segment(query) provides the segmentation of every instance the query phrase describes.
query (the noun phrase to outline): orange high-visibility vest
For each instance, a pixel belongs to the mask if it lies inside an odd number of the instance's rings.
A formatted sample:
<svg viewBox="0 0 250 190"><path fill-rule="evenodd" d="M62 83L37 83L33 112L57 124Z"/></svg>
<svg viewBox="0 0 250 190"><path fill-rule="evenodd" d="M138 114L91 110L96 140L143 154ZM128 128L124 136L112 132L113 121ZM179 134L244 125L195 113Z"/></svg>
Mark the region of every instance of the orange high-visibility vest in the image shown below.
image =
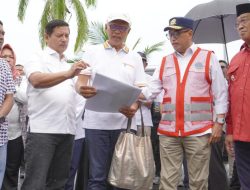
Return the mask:
<svg viewBox="0 0 250 190"><path fill-rule="evenodd" d="M159 76L165 92L162 104L162 117L157 131L161 134L171 136L187 136L203 132L207 130L213 126L213 102L211 92L211 82L209 74L211 51L204 50L197 48L189 62L181 82L179 64L175 54L171 54L163 58Z"/></svg>

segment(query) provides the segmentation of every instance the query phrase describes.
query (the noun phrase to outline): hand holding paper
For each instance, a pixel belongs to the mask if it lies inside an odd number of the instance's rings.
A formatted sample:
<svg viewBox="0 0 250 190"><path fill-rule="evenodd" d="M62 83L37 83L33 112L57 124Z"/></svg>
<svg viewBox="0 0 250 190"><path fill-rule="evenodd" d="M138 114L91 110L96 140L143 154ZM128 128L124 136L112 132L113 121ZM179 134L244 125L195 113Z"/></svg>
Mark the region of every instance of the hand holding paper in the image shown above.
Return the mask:
<svg viewBox="0 0 250 190"><path fill-rule="evenodd" d="M94 87L90 86L79 86L78 90L79 94L80 94L85 98L90 98L96 95L97 93L96 89Z"/></svg>
<svg viewBox="0 0 250 190"><path fill-rule="evenodd" d="M109 112L114 113L119 112L120 108L125 107L130 107L137 99L141 91L142 90L138 88L121 82L110 78L106 76L96 73L92 86L97 90L97 94L91 98L88 99L85 106L85 109L91 110L99 112Z"/></svg>

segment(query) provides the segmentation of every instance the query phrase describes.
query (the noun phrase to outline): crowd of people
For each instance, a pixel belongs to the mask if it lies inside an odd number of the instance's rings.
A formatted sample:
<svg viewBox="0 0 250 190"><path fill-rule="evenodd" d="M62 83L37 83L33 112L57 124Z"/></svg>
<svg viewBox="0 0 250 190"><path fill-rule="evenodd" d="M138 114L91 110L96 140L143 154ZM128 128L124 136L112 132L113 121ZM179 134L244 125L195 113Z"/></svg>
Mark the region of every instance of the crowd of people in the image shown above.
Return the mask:
<svg viewBox="0 0 250 190"><path fill-rule="evenodd" d="M126 14L109 15L105 24L108 40L103 44L95 45L87 48L80 60L69 64L64 53L68 46L70 31L68 23L62 20L50 20L46 26L45 33L46 48L42 51L32 54L24 65L16 65L16 55L10 44L4 44L4 31L3 24L0 20L0 161L0 190L13 190L18 188L18 178L25 176L20 190L71 190L75 189L100 190L122 190L122 188L111 186L107 181L113 153L119 135L127 126L128 118L132 120L132 130L136 135L141 135L141 114L143 115L146 135L151 137L156 170L152 184L159 184L159 190L176 190L180 182L182 167L185 175L184 188L192 190L224 190L233 189L250 190L250 129L249 124L250 102L250 3L236 5L237 18L236 26L240 36L244 43L237 54L233 58L230 63L217 59L215 52L200 48L193 41L193 32L194 20L184 17L174 17L169 20L169 24L164 30L175 51L163 57L161 63L152 76L145 73L147 65L147 58L145 53L132 51L126 45L126 40L131 28L132 22ZM130 106L123 106L114 113L85 109L85 102L99 94L93 83L96 72L129 85L141 88L141 93L137 100ZM232 178L229 183L223 160L224 145L226 145L232 173Z"/></svg>

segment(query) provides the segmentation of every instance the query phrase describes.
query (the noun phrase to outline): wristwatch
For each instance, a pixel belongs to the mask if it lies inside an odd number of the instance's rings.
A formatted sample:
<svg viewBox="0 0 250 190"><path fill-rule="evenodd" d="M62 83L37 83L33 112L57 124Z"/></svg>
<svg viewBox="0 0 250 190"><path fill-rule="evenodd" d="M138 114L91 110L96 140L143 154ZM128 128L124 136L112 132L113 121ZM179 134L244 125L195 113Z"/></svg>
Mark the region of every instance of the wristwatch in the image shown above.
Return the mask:
<svg viewBox="0 0 250 190"><path fill-rule="evenodd" d="M4 123L5 121L5 117L3 116L1 117L0 118L0 124Z"/></svg>
<svg viewBox="0 0 250 190"><path fill-rule="evenodd" d="M225 123L225 118L216 118L216 122L222 125Z"/></svg>

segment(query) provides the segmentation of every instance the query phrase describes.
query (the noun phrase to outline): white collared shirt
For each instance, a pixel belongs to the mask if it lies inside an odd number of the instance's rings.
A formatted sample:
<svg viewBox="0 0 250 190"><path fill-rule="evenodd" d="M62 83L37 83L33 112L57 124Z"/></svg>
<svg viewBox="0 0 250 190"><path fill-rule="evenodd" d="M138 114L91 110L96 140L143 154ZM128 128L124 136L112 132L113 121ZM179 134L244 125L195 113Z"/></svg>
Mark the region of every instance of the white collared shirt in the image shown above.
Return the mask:
<svg viewBox="0 0 250 190"><path fill-rule="evenodd" d="M83 55L83 61L89 64L93 71L104 75L127 84L137 86L145 86L146 82L143 66L142 60L138 53L130 51L126 48L124 48L117 52L114 48L112 48L107 42L104 44L96 45L89 48ZM85 109L84 118L84 127L88 129L92 129L113 130L117 129L126 128L127 124L127 118L123 114L119 113L97 112ZM136 129L135 118L132 118L132 128ZM83 70L82 74L85 74ZM92 75L92 81L94 76Z"/></svg>
<svg viewBox="0 0 250 190"><path fill-rule="evenodd" d="M52 87L48 88L34 88L29 82L27 90L28 102L28 111L30 126L30 132L35 133L67 134L75 134L76 120L76 93L73 79L68 79ZM27 78L33 73L37 72L46 73L55 73L68 70L70 69L70 65L66 63L65 59L60 60L59 54L53 50L47 47L44 51L33 55L30 60L25 67L25 71Z"/></svg>
<svg viewBox="0 0 250 190"><path fill-rule="evenodd" d="M83 123L83 118L85 107L86 99L82 96L78 94L77 94L76 98L77 102L76 109L76 129L75 140L76 140L80 139L85 138L85 131Z"/></svg>
<svg viewBox="0 0 250 190"><path fill-rule="evenodd" d="M145 126L152 127L153 125L151 111L151 107L148 107L142 104L141 105L142 114L144 123ZM141 119L141 114L140 109L138 109L135 115L136 120L136 124L137 126L141 126L142 125L141 122L142 122ZM148 82L149 84L152 78L152 76L151 76L147 74L146 75L147 84Z"/></svg>

